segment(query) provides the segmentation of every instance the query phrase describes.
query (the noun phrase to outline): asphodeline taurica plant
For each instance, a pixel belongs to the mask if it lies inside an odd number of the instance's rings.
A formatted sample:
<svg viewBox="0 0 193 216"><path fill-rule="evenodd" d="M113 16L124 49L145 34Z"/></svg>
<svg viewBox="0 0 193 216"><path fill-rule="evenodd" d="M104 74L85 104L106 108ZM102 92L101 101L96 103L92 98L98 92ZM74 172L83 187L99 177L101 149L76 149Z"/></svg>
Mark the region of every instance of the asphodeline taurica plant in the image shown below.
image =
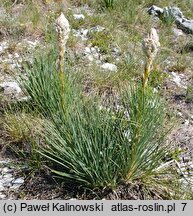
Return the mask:
<svg viewBox="0 0 193 216"><path fill-rule="evenodd" d="M149 33L143 38L142 45L144 53L146 57L145 64L145 68L143 76L143 89L145 89L147 85L149 74L152 68L152 63L156 56L160 46L159 37L155 28L151 28Z"/></svg>
<svg viewBox="0 0 193 216"><path fill-rule="evenodd" d="M63 87L64 77L64 57L66 49L66 44L69 37L70 30L70 26L68 21L62 12L61 15L57 18L56 23L56 29L58 34L59 50L59 59L60 77L60 81Z"/></svg>

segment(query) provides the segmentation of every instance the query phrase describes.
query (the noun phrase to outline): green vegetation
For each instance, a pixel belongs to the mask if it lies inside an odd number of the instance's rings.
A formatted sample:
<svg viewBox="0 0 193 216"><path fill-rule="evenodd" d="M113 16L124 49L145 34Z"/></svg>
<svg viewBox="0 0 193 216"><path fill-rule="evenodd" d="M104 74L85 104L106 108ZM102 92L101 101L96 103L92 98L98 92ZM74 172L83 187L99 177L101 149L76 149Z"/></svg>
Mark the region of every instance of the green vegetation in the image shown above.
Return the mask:
<svg viewBox="0 0 193 216"><path fill-rule="evenodd" d="M107 9L112 9L114 6L114 4L116 0L102 0L101 3L102 7L106 8Z"/></svg>
<svg viewBox="0 0 193 216"><path fill-rule="evenodd" d="M112 107L108 108L101 105L98 98L89 98L83 94L79 85L72 82L74 79L68 76L64 81L65 85L64 92L61 93L58 75L54 69L54 63L53 52L47 55L35 60L31 70L28 73L28 80L24 79L21 84L24 88L26 93L31 97L32 108L36 107L39 112L49 121L43 125L45 134L41 134L45 142L45 147L38 151L53 163L50 167L53 172L62 177L65 181L69 181L92 188L97 187L117 187L121 181L127 181L131 182L147 180L149 176L156 176L156 170L161 164L166 151L162 143L165 136L163 128L165 111L163 102L161 102L158 96L149 88L144 95L141 85L137 87L125 87L123 93L120 92L121 101L120 102L121 109L117 110Z"/></svg>
<svg viewBox="0 0 193 216"><path fill-rule="evenodd" d="M10 45L5 51L9 53L22 52L17 46L17 41L19 37L29 36L33 38L39 37L44 46L33 52L33 60L23 62L22 69L23 73L19 75L19 83L25 96L29 98L28 102L14 104L14 110L0 107L3 111L0 120L2 126L1 130L3 134L0 138L20 159L25 160L28 167L34 171L39 170L43 167L47 167L52 174L66 183L88 188L92 190L108 188L115 190L122 184L137 185L144 199L187 199L192 197L186 191L184 197L178 173L174 169L167 165L166 155L177 162L182 151L166 145L166 137L171 125L167 108L167 104L161 96L165 95L165 82L169 75L165 71L164 61L172 61L171 66L167 68L169 72L184 73L192 67L190 61L184 59L185 52L180 54L179 50L183 50L183 44L176 41L174 49L172 28L174 24L171 14L164 14L163 21L154 20L146 14L146 8L155 3L161 7L167 6L173 2L183 10L185 14L190 15L190 10L185 3L174 1L110 0L96 1L88 0L70 1L80 6L86 3L95 9L94 15L90 16L83 12L86 18L79 20L74 20L72 10L62 9L53 1L35 1L27 1L24 8L14 21L10 17L0 20L6 35L13 39ZM64 72L64 77L60 77L58 62L58 44L54 23L61 9L64 12L70 23L71 27L76 30L87 29L97 26L102 26L106 30L88 32L88 40L82 41L75 37L72 32L67 43L67 51L65 55ZM141 81L145 66L143 53L141 47L142 37L153 27L158 28L161 46L156 57L152 59L148 69L148 75L145 79L146 83L144 88ZM97 63L87 63L82 50L96 46L100 49L100 56L102 63L109 62L115 63L118 68L118 72L103 71ZM190 84L184 94L185 102L192 103L193 99L193 89ZM11 15L13 5L11 0L5 0L3 5ZM3 98L3 91L0 90L0 105L4 103ZM112 51L116 47L119 53L113 57ZM176 62L171 59L167 56L175 58Z"/></svg>

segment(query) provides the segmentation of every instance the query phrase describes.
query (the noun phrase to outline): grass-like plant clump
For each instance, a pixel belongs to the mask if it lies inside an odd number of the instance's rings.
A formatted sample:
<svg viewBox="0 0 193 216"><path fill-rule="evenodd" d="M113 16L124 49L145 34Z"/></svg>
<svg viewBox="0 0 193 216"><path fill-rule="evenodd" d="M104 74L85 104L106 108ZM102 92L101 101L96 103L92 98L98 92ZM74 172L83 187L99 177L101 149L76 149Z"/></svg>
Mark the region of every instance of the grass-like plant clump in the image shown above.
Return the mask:
<svg viewBox="0 0 193 216"><path fill-rule="evenodd" d="M160 165L165 151L163 145L164 132L163 134L164 110L164 105L160 100L158 96L149 89L144 92L141 85L136 85L136 87L125 87L124 93L120 93L120 109L116 109L112 107L106 108L100 105L100 99L86 97L81 89L80 85L73 83L73 79L66 75L64 78L64 84L63 92L60 86L60 80L54 62L53 52L48 55L35 60L28 72L28 79L22 79L21 84L26 92L31 98L31 102L44 117L48 119L44 125L44 133L42 136L46 143L45 147L38 151L53 163L49 163L51 170L67 181L71 181L75 183L93 188L106 186L115 187L122 181L127 181L131 182L151 176Z"/></svg>
<svg viewBox="0 0 193 216"><path fill-rule="evenodd" d="M108 9L112 9L114 6L116 0L103 0L100 2L102 7Z"/></svg>

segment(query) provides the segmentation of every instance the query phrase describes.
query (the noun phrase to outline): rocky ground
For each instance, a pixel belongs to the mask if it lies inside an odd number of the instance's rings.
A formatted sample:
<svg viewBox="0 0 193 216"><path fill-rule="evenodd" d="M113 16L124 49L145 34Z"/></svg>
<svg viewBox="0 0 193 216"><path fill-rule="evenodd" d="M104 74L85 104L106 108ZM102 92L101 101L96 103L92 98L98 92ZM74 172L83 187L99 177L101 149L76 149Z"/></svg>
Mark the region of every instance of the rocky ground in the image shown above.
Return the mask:
<svg viewBox="0 0 193 216"><path fill-rule="evenodd" d="M182 64L178 64L173 56L168 56L160 65L162 72L166 78L165 78L161 87L171 109L175 112L176 122L171 131L167 141L173 146L178 147L180 153L175 157L172 158L173 162L182 176L184 184L193 180L193 89L193 64L192 66L193 52L192 45L181 50L177 50L174 46L181 41L186 41L191 40L192 36L185 33L174 25L172 27L173 41L171 41L175 49L179 52L184 52L183 57ZM9 37L9 30L4 27L0 31L0 98L1 104L8 100L15 101L22 101L28 99L22 92L17 82L18 73L24 73L22 66L23 60L32 61L35 50L39 47L44 45L42 38L36 35L28 35L22 34L22 37L14 38ZM19 166L20 162L16 161L12 158L8 160L5 153L0 158L0 199L14 199L21 198L30 199L34 198L41 199L46 199L75 198L75 195L70 193L67 189L61 189L61 185L57 185L55 181L49 176L45 174L37 175L32 178L25 174L25 167ZM102 48L90 42L90 35L100 33L105 35L107 29L99 24L95 26L87 28L82 26L72 29L72 37L77 43L68 51L71 58L79 58L86 68L92 68L93 66L105 73L109 72L114 73L119 73L119 68L121 59L124 54L119 47L113 46L109 50L108 55L101 50ZM84 20L96 13L96 11L87 5L79 7L72 7L69 9L75 22ZM14 20L22 9L23 5L19 3L13 7L11 16L7 13L3 7L0 7L0 19L10 19ZM79 198L86 195L85 191L80 193ZM159 85L154 91L160 91ZM188 62L189 67L186 68L186 62ZM22 32L23 26L19 26ZM22 55L25 51L25 56ZM18 163L18 166L14 165Z"/></svg>

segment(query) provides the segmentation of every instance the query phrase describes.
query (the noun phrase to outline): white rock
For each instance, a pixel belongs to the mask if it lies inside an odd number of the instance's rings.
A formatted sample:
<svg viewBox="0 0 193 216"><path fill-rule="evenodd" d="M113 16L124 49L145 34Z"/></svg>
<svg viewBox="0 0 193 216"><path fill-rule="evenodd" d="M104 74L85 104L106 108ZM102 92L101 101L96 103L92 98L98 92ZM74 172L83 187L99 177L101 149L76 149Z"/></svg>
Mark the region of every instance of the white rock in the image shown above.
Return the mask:
<svg viewBox="0 0 193 216"><path fill-rule="evenodd" d="M92 62L93 60L94 62L94 59L92 55L88 55L87 58L88 60Z"/></svg>
<svg viewBox="0 0 193 216"><path fill-rule="evenodd" d="M0 45L0 53L4 51L4 50L8 48L8 46L7 42L2 42Z"/></svg>
<svg viewBox="0 0 193 216"><path fill-rule="evenodd" d="M190 122L189 121L187 118L184 123L185 126L188 126Z"/></svg>
<svg viewBox="0 0 193 216"><path fill-rule="evenodd" d="M12 179L13 175L11 174L6 174L2 177L5 179L9 179L7 180Z"/></svg>
<svg viewBox="0 0 193 216"><path fill-rule="evenodd" d="M96 32L100 32L104 30L105 30L105 28L99 25L96 26L89 29L89 32L93 33Z"/></svg>
<svg viewBox="0 0 193 216"><path fill-rule="evenodd" d="M100 60L96 60L96 64L100 65L102 62Z"/></svg>
<svg viewBox="0 0 193 216"><path fill-rule="evenodd" d="M25 97L18 98L18 101L22 102L26 102L26 101L30 100L30 96L23 96Z"/></svg>
<svg viewBox="0 0 193 216"><path fill-rule="evenodd" d="M12 54L8 54L8 58L12 59L13 57L13 55Z"/></svg>
<svg viewBox="0 0 193 216"><path fill-rule="evenodd" d="M82 14L73 14L74 19L77 20L84 20L85 18L86 17Z"/></svg>
<svg viewBox="0 0 193 216"><path fill-rule="evenodd" d="M93 47L91 47L91 52L93 53L97 53L97 50Z"/></svg>
<svg viewBox="0 0 193 216"><path fill-rule="evenodd" d="M5 187L9 187L12 186L11 182L9 181L7 181L3 183L4 188ZM13 180L12 178L11 180Z"/></svg>
<svg viewBox="0 0 193 216"><path fill-rule="evenodd" d="M84 49L85 53L86 54L90 54L91 53L91 49L89 47L85 47L85 51Z"/></svg>
<svg viewBox="0 0 193 216"><path fill-rule="evenodd" d="M19 58L21 56L17 53L15 53L14 56L15 58Z"/></svg>
<svg viewBox="0 0 193 216"><path fill-rule="evenodd" d="M0 160L0 164L6 164L10 162L7 160Z"/></svg>
<svg viewBox="0 0 193 216"><path fill-rule="evenodd" d="M11 182L14 184L23 184L24 183L24 179L22 178L18 178L14 180Z"/></svg>
<svg viewBox="0 0 193 216"><path fill-rule="evenodd" d="M2 194L0 194L0 200L7 198L6 197L6 195Z"/></svg>
<svg viewBox="0 0 193 216"><path fill-rule="evenodd" d="M7 173L11 170L9 168L5 167L2 169L3 174L4 173Z"/></svg>
<svg viewBox="0 0 193 216"><path fill-rule="evenodd" d="M174 35L177 37L184 35L182 31L182 30L175 28L173 30Z"/></svg>
<svg viewBox="0 0 193 216"><path fill-rule="evenodd" d="M180 78L184 76L181 74L180 75L174 72L171 73L173 77L172 80L176 85L182 88L186 89L187 87L182 84L182 79Z"/></svg>
<svg viewBox="0 0 193 216"><path fill-rule="evenodd" d="M109 63L104 63L101 67L105 70L110 70L108 71L116 72L117 70L117 66L113 64Z"/></svg>
<svg viewBox="0 0 193 216"><path fill-rule="evenodd" d="M39 43L39 41L38 40L32 41L26 39L22 40L25 41L23 42L28 44L30 48L32 48L36 47Z"/></svg>
<svg viewBox="0 0 193 216"><path fill-rule="evenodd" d="M3 192L5 188L4 187L1 182L0 184L0 193L2 190Z"/></svg>
<svg viewBox="0 0 193 216"><path fill-rule="evenodd" d="M82 29L81 32L82 35L86 37L88 34L89 30L87 29Z"/></svg>
<svg viewBox="0 0 193 216"><path fill-rule="evenodd" d="M112 54L116 56L119 56L120 54L120 50L119 49L115 47L115 48L112 49Z"/></svg>
<svg viewBox="0 0 193 216"><path fill-rule="evenodd" d="M75 37L82 38L80 39L84 41L88 39L87 37L89 29L88 31L88 29L84 29L78 30L72 29L73 34Z"/></svg>
<svg viewBox="0 0 193 216"><path fill-rule="evenodd" d="M153 93L158 93L158 91L155 87L153 90Z"/></svg>
<svg viewBox="0 0 193 216"><path fill-rule="evenodd" d="M177 112L177 115L181 117L183 117L183 114L181 112Z"/></svg>
<svg viewBox="0 0 193 216"><path fill-rule="evenodd" d="M94 52L93 57L98 60L100 55L98 54L100 53L95 53Z"/></svg>
<svg viewBox="0 0 193 216"><path fill-rule="evenodd" d="M1 86L4 90L4 94L11 94L16 93L17 94L21 93L21 89L17 83L15 82L5 82L1 84L0 83L0 88Z"/></svg>

